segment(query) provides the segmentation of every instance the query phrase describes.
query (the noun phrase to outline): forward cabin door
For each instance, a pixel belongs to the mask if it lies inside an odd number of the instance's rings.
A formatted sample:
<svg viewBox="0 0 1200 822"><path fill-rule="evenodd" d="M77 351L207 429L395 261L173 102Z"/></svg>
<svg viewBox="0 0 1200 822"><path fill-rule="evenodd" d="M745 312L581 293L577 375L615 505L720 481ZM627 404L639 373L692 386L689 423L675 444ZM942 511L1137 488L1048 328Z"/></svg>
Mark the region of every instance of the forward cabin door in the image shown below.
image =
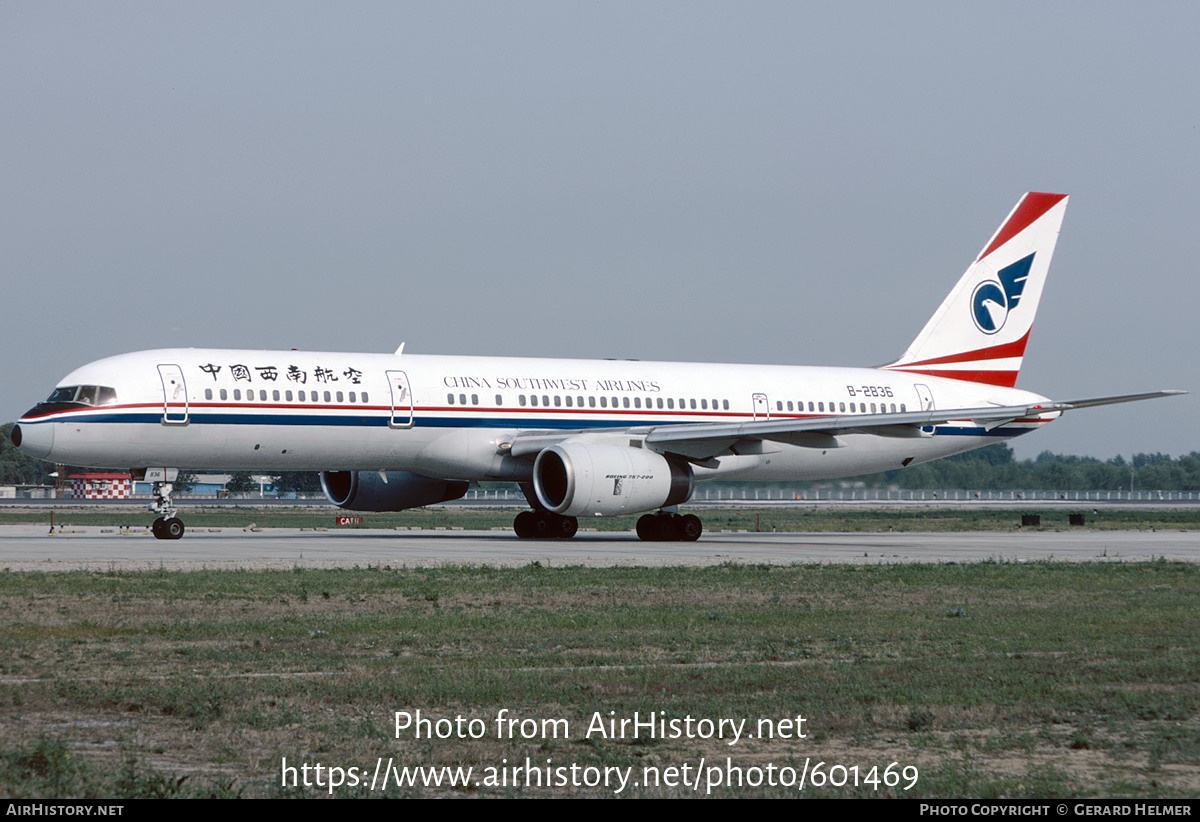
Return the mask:
<svg viewBox="0 0 1200 822"><path fill-rule="evenodd" d="M391 415L389 419L389 426L393 428L411 428L414 423L414 408L412 394L406 372L395 370L386 371L389 386L391 403Z"/></svg>
<svg viewBox="0 0 1200 822"><path fill-rule="evenodd" d="M157 366L164 393L164 411L162 421L163 425L184 425L188 423L188 403L187 392L182 368L175 364L160 364Z"/></svg>

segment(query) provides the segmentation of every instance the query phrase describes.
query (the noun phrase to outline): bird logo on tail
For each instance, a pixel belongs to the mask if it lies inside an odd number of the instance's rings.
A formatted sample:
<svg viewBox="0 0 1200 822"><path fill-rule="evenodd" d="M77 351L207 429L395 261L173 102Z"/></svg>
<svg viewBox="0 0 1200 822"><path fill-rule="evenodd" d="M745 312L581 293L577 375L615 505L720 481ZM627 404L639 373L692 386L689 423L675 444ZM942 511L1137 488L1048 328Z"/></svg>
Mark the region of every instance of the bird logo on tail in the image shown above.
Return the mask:
<svg viewBox="0 0 1200 822"><path fill-rule="evenodd" d="M1035 255L1031 254L1000 270L997 275L998 280L984 280L974 290L971 302L972 317L977 328L985 334L995 334L1003 327L1009 314L1018 304Z"/></svg>

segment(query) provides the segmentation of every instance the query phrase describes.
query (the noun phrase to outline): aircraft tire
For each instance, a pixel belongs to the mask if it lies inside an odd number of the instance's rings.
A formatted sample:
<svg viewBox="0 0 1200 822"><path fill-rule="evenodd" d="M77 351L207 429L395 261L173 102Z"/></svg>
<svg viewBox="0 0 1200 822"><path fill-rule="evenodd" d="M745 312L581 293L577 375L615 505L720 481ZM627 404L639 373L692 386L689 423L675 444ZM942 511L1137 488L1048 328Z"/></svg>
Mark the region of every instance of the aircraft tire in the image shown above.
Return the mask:
<svg viewBox="0 0 1200 822"><path fill-rule="evenodd" d="M172 517L164 521L162 528L164 535L162 538L176 540L181 539L185 532L185 528L183 523L179 518Z"/></svg>
<svg viewBox="0 0 1200 822"><path fill-rule="evenodd" d="M694 515L689 514L681 517L675 522L676 532L680 541L697 541L703 532L703 528L701 520Z"/></svg>
<svg viewBox="0 0 1200 822"><path fill-rule="evenodd" d="M636 529L639 539L646 541L671 541L679 538L675 535L674 518L670 515L660 513L643 515L637 522Z"/></svg>
<svg viewBox="0 0 1200 822"><path fill-rule="evenodd" d="M522 539L526 539L533 538L536 534L533 521L536 515L533 511L523 511L517 515L514 521L514 530L517 536Z"/></svg>

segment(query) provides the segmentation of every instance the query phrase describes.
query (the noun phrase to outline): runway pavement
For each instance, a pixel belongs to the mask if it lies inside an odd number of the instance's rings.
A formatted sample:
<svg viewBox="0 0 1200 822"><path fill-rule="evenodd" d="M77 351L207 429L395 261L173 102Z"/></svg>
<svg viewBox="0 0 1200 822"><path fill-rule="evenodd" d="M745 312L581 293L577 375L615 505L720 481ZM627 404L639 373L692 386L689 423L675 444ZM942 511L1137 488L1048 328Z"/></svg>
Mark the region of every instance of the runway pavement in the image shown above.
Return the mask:
<svg viewBox="0 0 1200 822"><path fill-rule="evenodd" d="M942 533L808 533L780 534L712 532L693 543L645 543L630 533L583 532L569 541L518 540L510 531L423 531L355 530L332 532L291 529L265 529L256 533L235 528L190 530L181 541L161 541L140 530L126 535L112 528L79 527L48 534L46 526L0 526L0 570L33 571L234 568L250 569L308 567L409 566L449 564L517 566L539 561L543 565L635 566L694 565L733 563L805 564L814 563L878 564L920 562L1143 561L1161 558L1200 563L1200 533L1173 531L1047 531Z"/></svg>

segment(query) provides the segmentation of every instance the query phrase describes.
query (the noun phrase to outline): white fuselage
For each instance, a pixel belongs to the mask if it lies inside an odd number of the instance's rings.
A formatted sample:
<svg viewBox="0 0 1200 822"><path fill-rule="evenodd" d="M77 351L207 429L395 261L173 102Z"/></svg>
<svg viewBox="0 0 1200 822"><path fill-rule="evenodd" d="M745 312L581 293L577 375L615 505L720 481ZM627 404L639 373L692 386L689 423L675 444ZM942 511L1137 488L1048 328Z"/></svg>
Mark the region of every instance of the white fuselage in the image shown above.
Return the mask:
<svg viewBox="0 0 1200 822"><path fill-rule="evenodd" d="M405 471L446 479L528 481L533 461L509 455L507 448L521 433L574 431L621 436L662 425L831 416L1024 404L1044 399L1023 390L881 369L692 363L201 349L165 349L114 356L91 363L64 377L59 386L102 386L115 390L101 405L38 406L19 421L27 451L52 462L112 468L179 467L188 469ZM764 441L755 453L732 454L715 465L696 465L696 480L732 476L748 479L811 479L871 473L950 455L1028 432L1048 420L1028 418L988 428L963 419L927 428L921 436L839 435L839 447L825 448Z"/></svg>

